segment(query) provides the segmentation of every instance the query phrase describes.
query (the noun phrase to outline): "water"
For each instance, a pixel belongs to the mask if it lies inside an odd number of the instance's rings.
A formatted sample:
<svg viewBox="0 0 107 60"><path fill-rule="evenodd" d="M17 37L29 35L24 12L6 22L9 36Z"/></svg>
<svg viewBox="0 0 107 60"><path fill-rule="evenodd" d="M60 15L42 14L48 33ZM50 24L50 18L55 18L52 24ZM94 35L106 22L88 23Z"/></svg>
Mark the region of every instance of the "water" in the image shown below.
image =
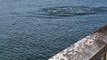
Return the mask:
<svg viewBox="0 0 107 60"><path fill-rule="evenodd" d="M0 0L0 60L46 60L62 50L86 36L95 31L103 26L107 24L107 0L10 0L12 1L6 0Z"/></svg>

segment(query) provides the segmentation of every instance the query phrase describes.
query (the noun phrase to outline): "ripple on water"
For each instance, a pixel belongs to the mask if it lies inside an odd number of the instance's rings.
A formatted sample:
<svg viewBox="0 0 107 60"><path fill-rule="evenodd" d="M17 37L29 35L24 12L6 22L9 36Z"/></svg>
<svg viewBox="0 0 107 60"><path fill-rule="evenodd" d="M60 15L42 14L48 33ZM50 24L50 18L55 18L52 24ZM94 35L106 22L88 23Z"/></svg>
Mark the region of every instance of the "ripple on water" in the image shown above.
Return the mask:
<svg viewBox="0 0 107 60"><path fill-rule="evenodd" d="M99 14L97 13L107 12L107 7L93 7L79 6L59 6L61 7L56 7L44 8L40 9L39 13L37 17L51 18L64 17L70 17L75 16L86 15Z"/></svg>
<svg viewBox="0 0 107 60"><path fill-rule="evenodd" d="M31 17L36 18L34 17L43 18L56 18L69 17L77 16L90 15L98 14L102 13L106 13L107 11L107 7L94 7L80 6L61 6L57 7L52 7L42 8L37 11L38 10L28 11L24 13L23 11L23 13L19 12L15 12L9 13L14 16L25 17Z"/></svg>

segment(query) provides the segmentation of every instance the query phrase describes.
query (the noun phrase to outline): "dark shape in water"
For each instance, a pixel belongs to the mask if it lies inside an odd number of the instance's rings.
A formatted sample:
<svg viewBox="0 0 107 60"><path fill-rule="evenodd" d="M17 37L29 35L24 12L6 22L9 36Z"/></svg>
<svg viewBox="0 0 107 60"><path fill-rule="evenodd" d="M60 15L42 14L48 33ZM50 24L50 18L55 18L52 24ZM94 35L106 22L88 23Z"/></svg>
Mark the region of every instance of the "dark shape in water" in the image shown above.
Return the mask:
<svg viewBox="0 0 107 60"><path fill-rule="evenodd" d="M52 18L61 17L66 17L73 16L84 15L97 14L103 12L107 12L107 7L93 7L79 6L63 6L59 7L55 7L45 8L41 9L38 17Z"/></svg>

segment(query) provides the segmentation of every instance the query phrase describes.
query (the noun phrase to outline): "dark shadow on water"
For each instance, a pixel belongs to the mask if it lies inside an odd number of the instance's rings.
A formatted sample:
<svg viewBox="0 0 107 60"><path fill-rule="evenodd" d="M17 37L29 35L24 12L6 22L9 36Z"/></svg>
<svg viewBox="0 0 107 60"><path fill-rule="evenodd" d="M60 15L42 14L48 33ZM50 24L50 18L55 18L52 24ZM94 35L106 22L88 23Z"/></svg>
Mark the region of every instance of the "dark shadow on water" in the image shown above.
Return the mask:
<svg viewBox="0 0 107 60"><path fill-rule="evenodd" d="M61 7L56 7L44 8L40 9L39 13L37 17L42 18L57 18L68 17L79 16L90 15L97 14L105 12L107 12L107 7L93 7L79 6L59 6Z"/></svg>
<svg viewBox="0 0 107 60"><path fill-rule="evenodd" d="M36 18L34 17L39 18L49 18L53 19L51 18L56 19L68 17L80 16L91 15L96 15L97 13L97 15L102 13L106 13L107 11L107 7L94 7L80 6L60 6L56 7L50 7L42 8L37 11L38 10L28 11L24 13L22 12L17 13L19 12L15 12L9 13L10 15L22 17L29 17Z"/></svg>

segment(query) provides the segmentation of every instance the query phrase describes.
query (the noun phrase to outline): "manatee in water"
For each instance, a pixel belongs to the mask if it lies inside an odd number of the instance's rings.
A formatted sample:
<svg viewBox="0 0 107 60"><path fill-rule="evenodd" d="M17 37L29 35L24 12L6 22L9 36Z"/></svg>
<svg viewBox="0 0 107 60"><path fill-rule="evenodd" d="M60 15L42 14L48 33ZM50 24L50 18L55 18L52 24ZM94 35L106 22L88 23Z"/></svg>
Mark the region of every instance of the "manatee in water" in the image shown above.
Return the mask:
<svg viewBox="0 0 107 60"><path fill-rule="evenodd" d="M85 15L95 14L103 12L107 12L107 7L93 7L79 6L59 6L61 7L57 7L43 8L41 9L39 14L38 15L42 17L67 17L72 16Z"/></svg>

